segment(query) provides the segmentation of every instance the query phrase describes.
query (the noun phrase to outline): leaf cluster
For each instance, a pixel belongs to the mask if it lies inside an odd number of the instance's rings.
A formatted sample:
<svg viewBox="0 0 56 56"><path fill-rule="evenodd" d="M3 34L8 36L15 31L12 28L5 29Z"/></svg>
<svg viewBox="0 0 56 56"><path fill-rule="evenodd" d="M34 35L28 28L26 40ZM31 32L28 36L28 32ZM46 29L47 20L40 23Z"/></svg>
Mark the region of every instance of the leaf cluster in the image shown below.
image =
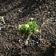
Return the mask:
<svg viewBox="0 0 56 56"><path fill-rule="evenodd" d="M27 23L29 26L30 27L26 27L26 24L22 24L19 30L19 32L22 36L23 34L27 35L31 34L31 32L35 34L36 30L37 30L38 26L35 21L29 22L31 21L27 21Z"/></svg>
<svg viewBox="0 0 56 56"><path fill-rule="evenodd" d="M35 21L29 22L30 21L26 22L29 24L31 32L33 32L35 35L35 33L38 28L38 26Z"/></svg>

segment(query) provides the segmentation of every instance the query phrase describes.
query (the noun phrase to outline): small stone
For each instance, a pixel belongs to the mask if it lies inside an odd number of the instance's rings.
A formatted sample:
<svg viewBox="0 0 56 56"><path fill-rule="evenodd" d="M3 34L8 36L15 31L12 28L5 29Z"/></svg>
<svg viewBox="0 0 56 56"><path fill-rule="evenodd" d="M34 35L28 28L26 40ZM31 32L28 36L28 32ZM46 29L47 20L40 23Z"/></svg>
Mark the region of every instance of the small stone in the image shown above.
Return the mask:
<svg viewBox="0 0 56 56"><path fill-rule="evenodd" d="M28 40L26 40L25 45L28 45Z"/></svg>
<svg viewBox="0 0 56 56"><path fill-rule="evenodd" d="M0 29L1 31L1 26Z"/></svg>
<svg viewBox="0 0 56 56"><path fill-rule="evenodd" d="M4 7L4 11L8 11L5 9Z"/></svg>
<svg viewBox="0 0 56 56"><path fill-rule="evenodd" d="M37 44L39 43L37 42L36 42Z"/></svg>
<svg viewBox="0 0 56 56"><path fill-rule="evenodd" d="M19 41L20 43L20 40Z"/></svg>
<svg viewBox="0 0 56 56"><path fill-rule="evenodd" d="M50 12L47 13L50 14Z"/></svg>

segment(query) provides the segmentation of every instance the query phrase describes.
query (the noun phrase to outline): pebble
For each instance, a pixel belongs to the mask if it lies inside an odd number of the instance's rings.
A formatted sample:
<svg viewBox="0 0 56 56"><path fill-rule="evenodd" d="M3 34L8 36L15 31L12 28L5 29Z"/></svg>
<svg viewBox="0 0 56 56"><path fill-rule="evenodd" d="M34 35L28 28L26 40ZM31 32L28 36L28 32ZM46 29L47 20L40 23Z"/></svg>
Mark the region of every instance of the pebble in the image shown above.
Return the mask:
<svg viewBox="0 0 56 56"><path fill-rule="evenodd" d="M0 29L1 31L1 26Z"/></svg>
<svg viewBox="0 0 56 56"><path fill-rule="evenodd" d="M25 43L25 45L28 45L28 40L26 40Z"/></svg>

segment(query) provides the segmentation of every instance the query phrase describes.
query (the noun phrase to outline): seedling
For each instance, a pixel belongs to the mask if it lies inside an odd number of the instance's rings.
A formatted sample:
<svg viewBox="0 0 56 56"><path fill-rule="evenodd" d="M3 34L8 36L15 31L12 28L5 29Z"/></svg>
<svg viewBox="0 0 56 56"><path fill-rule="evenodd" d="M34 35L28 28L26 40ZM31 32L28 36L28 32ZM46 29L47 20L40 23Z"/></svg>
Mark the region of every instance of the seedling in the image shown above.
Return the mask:
<svg viewBox="0 0 56 56"><path fill-rule="evenodd" d="M34 34L39 32L38 27L38 26L35 21L30 21L32 22L28 21L27 20L27 24L23 24L18 26L19 30L19 33L22 35L28 36L29 35L32 33L34 33ZM31 18L32 20L34 19L32 18Z"/></svg>

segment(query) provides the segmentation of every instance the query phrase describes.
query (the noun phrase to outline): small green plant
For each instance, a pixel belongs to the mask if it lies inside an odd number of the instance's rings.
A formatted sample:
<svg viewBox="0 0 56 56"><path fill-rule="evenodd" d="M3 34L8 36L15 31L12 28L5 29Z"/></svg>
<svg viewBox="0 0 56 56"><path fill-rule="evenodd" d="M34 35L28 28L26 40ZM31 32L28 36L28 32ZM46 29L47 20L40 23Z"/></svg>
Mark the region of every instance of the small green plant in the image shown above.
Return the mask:
<svg viewBox="0 0 56 56"><path fill-rule="evenodd" d="M35 34L37 32L38 33L39 32L38 27L38 26L35 21L30 21L32 22L28 21L27 20L27 24L23 24L18 26L19 28L19 33L22 35L26 34L24 35L30 35L31 33L31 32Z"/></svg>

